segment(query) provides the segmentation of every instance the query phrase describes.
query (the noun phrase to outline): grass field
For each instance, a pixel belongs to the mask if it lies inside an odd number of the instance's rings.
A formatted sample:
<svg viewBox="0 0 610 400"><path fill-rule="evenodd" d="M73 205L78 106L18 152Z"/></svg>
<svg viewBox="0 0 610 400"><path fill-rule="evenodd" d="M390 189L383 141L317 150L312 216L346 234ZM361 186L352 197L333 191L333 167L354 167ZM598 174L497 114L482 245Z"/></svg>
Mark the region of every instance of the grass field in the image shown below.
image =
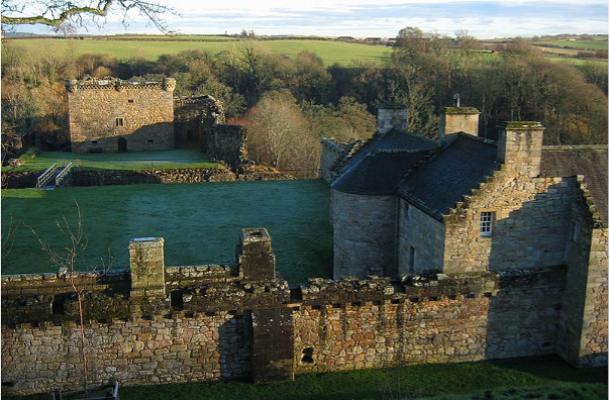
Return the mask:
<svg viewBox="0 0 610 400"><path fill-rule="evenodd" d="M330 277L332 260L332 235L328 217L329 189L320 181L212 183L200 185L137 185L63 188L52 191L33 189L2 190L2 232L4 241L10 225L14 227L11 252L2 257L2 273L55 272L31 230L56 249L66 243L55 223L65 216L73 223L76 215L75 201L79 204L88 244L78 265L84 270L100 263L100 257L107 257L110 250L113 267L124 268L128 266L128 243L131 238L146 236L161 236L165 238L166 266L214 263L233 264L235 247L242 227L267 227L271 233L280 274L292 284L303 282L309 277Z"/></svg>
<svg viewBox="0 0 610 400"><path fill-rule="evenodd" d="M536 42L536 44L543 45L547 45L571 48L585 50L608 50L608 42L607 38L604 40L601 39L597 40L588 40L580 39L572 41L568 40L544 40Z"/></svg>
<svg viewBox="0 0 610 400"><path fill-rule="evenodd" d="M425 398L431 400L430 395L436 400L465 399L489 399L504 400L529 399L596 400L607 399L607 368L576 369L569 366L557 357L540 357L497 361L409 366L405 367L297 376L295 381L268 385L254 385L244 382L212 383L191 383L155 386L125 387L120 390L121 400L163 400L167 399L186 400L212 399L235 400L277 400L281 399L302 400L341 400L362 399L401 400ZM43 399L39 396L30 399Z"/></svg>
<svg viewBox="0 0 610 400"><path fill-rule="evenodd" d="M6 171L43 171L55 162L58 166L73 162L74 166L95 169L109 169L132 170L188 168L223 168L221 164L209 162L200 150L179 149L174 150L142 152L83 154L67 152L30 152L23 154L20 158L24 164L17 167L2 167Z"/></svg>
<svg viewBox="0 0 610 400"><path fill-rule="evenodd" d="M154 61L162 54L176 54L182 51L197 49L214 53L218 53L222 51L239 51L245 47L253 45L278 53L293 57L303 50L314 52L324 60L325 65L331 65L335 63L348 66L357 62L384 62L389 56L392 49L388 47L332 41L299 39L291 40L275 40L253 41L249 40L203 41L186 40L181 41L166 39L154 40L94 39L76 40L54 39L32 39L4 40L3 45L13 47L30 59L51 58L74 58L84 54L106 54L121 59L127 59L139 57Z"/></svg>

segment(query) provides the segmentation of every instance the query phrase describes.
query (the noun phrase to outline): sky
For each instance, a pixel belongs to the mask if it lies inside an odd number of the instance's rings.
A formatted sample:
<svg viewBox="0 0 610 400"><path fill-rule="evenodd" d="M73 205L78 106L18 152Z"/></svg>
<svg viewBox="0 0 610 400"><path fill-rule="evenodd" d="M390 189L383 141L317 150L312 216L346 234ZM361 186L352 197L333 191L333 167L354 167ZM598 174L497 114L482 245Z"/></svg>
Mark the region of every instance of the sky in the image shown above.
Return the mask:
<svg viewBox="0 0 610 400"><path fill-rule="evenodd" d="M431 0L303 0L299 1L271 0L267 1L245 0L200 1L192 0L150 0L172 6L179 14L165 16L164 20L170 30L185 34L207 34L238 33L245 29L260 35L279 35L283 34L329 36L380 37L395 37L399 30L407 26L414 26L428 32L451 35L463 30L480 39L521 36L529 36L566 33L608 34L608 0L539 0L535 1L517 0L447 0L443 1ZM129 15L129 24L125 27L121 22L122 16L119 12L107 17L102 28L89 23L86 29L79 28L79 33L98 34L137 33L158 33L157 29L136 13ZM50 31L45 26L21 26L17 31L43 33Z"/></svg>

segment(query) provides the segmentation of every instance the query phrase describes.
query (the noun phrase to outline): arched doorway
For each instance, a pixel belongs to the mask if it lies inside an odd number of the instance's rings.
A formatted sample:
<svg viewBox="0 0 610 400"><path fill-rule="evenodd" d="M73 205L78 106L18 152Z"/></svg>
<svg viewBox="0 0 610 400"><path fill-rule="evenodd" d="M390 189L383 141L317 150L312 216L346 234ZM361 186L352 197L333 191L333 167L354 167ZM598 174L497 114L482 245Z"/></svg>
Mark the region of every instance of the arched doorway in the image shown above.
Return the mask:
<svg viewBox="0 0 610 400"><path fill-rule="evenodd" d="M126 152L127 150L127 142L125 138L119 138L118 141L118 152Z"/></svg>

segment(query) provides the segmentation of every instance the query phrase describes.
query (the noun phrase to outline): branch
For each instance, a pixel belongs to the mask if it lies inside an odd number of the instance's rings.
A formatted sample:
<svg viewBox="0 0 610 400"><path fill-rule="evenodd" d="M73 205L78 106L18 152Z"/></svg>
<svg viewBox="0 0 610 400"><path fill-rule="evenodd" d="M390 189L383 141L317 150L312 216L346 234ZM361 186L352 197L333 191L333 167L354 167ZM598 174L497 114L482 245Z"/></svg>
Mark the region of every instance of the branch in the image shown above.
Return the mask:
<svg viewBox="0 0 610 400"><path fill-rule="evenodd" d="M58 18L48 18L43 15L24 17L12 17L4 15L1 16L1 20L2 24L12 25L29 24L41 24L49 26L56 27L68 19L73 16L84 14L92 14L95 16L101 16L103 17L107 15L109 9L113 2L113 0L102 0L98 7L77 7L75 6L67 9L59 14Z"/></svg>

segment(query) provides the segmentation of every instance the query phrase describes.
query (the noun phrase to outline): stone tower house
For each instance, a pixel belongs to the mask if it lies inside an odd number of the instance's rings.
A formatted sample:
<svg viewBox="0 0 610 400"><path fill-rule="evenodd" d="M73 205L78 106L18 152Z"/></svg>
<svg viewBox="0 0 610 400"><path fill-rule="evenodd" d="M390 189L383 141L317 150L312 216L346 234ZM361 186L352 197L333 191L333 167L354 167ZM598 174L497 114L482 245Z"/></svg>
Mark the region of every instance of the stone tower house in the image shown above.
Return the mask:
<svg viewBox="0 0 610 400"><path fill-rule="evenodd" d="M66 80L68 104L68 125L72 151L81 153L88 152L115 152L174 149L174 104L173 93L175 86L175 79L166 78L161 82L137 82L123 81L119 79L90 80Z"/></svg>

